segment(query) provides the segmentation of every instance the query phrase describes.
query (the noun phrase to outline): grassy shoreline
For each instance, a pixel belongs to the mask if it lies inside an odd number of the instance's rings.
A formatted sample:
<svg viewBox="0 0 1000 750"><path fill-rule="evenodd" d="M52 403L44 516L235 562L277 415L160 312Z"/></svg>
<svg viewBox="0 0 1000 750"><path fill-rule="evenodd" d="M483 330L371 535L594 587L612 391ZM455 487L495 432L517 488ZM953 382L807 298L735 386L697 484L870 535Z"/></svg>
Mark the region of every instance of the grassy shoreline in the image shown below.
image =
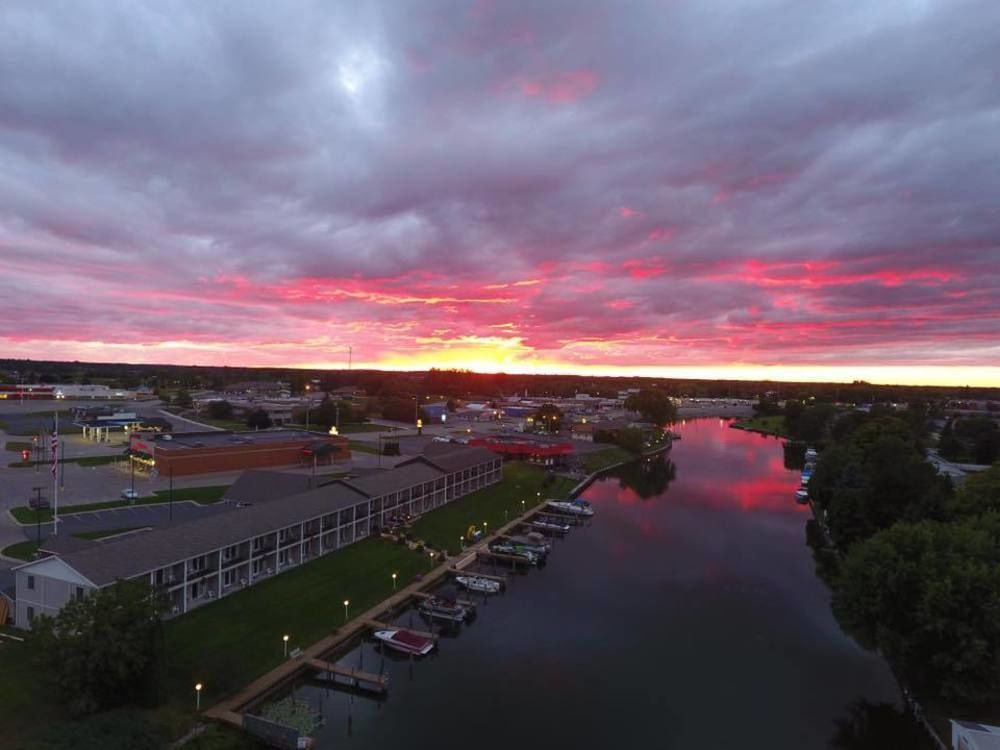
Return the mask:
<svg viewBox="0 0 1000 750"><path fill-rule="evenodd" d="M768 416L737 419L731 423L731 427L750 432L755 432L765 435L771 435L786 438L790 437L785 428L784 420L784 416L780 415Z"/></svg>

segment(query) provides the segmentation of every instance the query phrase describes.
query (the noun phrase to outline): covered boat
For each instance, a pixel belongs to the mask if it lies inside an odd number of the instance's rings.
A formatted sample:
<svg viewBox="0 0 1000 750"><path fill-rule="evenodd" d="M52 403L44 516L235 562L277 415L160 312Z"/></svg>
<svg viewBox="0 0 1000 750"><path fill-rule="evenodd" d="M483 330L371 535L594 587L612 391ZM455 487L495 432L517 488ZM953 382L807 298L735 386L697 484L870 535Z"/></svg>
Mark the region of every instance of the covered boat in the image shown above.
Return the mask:
<svg viewBox="0 0 1000 750"><path fill-rule="evenodd" d="M391 630L379 630L374 632L374 637L388 647L401 652L420 656L425 655L433 649L435 644L433 639L425 637L404 629L393 629Z"/></svg>
<svg viewBox="0 0 1000 750"><path fill-rule="evenodd" d="M589 517L594 515L594 511L590 504L582 500L564 501L549 500L546 506L555 511L569 514Z"/></svg>
<svg viewBox="0 0 1000 750"><path fill-rule="evenodd" d="M462 622L466 620L469 614L468 610L454 600L438 596L433 596L421 601L418 606L418 610L427 617L455 622Z"/></svg>

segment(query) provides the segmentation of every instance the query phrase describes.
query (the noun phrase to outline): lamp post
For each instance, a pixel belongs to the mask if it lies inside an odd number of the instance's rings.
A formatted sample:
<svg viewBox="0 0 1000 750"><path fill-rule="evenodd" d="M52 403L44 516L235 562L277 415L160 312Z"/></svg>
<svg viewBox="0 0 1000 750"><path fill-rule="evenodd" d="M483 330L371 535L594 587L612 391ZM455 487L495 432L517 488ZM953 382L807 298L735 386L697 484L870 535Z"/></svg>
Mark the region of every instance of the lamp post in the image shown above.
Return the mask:
<svg viewBox="0 0 1000 750"><path fill-rule="evenodd" d="M283 637L283 643L284 657L287 658L288 654L288 649L289 635L285 634Z"/></svg>
<svg viewBox="0 0 1000 750"><path fill-rule="evenodd" d="M203 684L199 682L195 685L196 699L196 710L200 712L200 695L203 688Z"/></svg>
<svg viewBox="0 0 1000 750"><path fill-rule="evenodd" d="M396 590L397 586L397 573L392 573L393 590Z"/></svg>
<svg viewBox="0 0 1000 750"><path fill-rule="evenodd" d="M345 615L345 623L347 622L348 618L348 616L349 600L345 599L343 602Z"/></svg>

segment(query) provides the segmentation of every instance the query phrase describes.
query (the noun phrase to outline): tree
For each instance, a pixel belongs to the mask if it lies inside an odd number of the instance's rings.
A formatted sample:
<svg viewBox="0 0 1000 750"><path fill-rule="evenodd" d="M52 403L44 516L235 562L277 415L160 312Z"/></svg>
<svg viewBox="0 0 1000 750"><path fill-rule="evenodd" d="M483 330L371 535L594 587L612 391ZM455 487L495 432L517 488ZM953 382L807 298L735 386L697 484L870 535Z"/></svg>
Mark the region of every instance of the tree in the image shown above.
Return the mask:
<svg viewBox="0 0 1000 750"><path fill-rule="evenodd" d="M163 652L163 635L160 617L161 599L147 583L133 581L119 581L109 587L95 590L66 604L56 617L41 616L34 621L30 641L43 675L48 676L73 714L83 715L134 702L156 703Z"/></svg>
<svg viewBox="0 0 1000 750"><path fill-rule="evenodd" d="M232 405L228 400L214 400L209 402L206 408L207 416L213 419L222 420L232 420L234 413Z"/></svg>
<svg viewBox="0 0 1000 750"><path fill-rule="evenodd" d="M656 389L642 389L638 393L630 395L625 401L625 408L630 411L637 412L646 420L660 427L676 420L677 416L676 406L670 398L664 391Z"/></svg>
<svg viewBox="0 0 1000 750"><path fill-rule="evenodd" d="M988 471L968 476L962 486L955 495L949 509L952 515L959 517L973 517L992 512L1000 512L1000 463L995 463Z"/></svg>
<svg viewBox="0 0 1000 750"><path fill-rule="evenodd" d="M561 409L553 403L544 403L533 415L535 425L542 425L545 430L549 432L559 432L561 428L564 415Z"/></svg>
<svg viewBox="0 0 1000 750"><path fill-rule="evenodd" d="M191 397L187 390L181 389L175 393L173 400L173 404L181 408L191 408L193 402Z"/></svg>
<svg viewBox="0 0 1000 750"><path fill-rule="evenodd" d="M412 424L414 424L417 417L417 408L416 401L412 399L394 398L385 403L382 410L382 414L385 419Z"/></svg>
<svg viewBox="0 0 1000 750"><path fill-rule="evenodd" d="M1000 515L992 514L970 523L900 523L852 547L844 560L834 590L833 609L842 626L866 647L879 649L918 690L928 690L950 699L979 702L991 699L998 686L997 660L1000 647Z"/></svg>
<svg viewBox="0 0 1000 750"><path fill-rule="evenodd" d="M917 723L903 710L890 703L871 703L859 699L850 705L847 716L837 720L835 733L829 745L837 750L913 750L928 746L926 737Z"/></svg>
<svg viewBox="0 0 1000 750"><path fill-rule="evenodd" d="M249 413L246 420L247 426L251 429L269 429L272 425L272 420L266 411L261 408L257 408Z"/></svg>

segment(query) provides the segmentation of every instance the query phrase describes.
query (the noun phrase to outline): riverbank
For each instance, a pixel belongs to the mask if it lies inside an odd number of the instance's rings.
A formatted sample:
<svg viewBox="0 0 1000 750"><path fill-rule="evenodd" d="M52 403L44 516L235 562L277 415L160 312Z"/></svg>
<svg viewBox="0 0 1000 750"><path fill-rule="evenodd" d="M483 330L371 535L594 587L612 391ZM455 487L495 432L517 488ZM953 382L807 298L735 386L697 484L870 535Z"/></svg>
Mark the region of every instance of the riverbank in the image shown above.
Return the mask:
<svg viewBox="0 0 1000 750"><path fill-rule="evenodd" d="M774 416L759 416L748 418L736 419L730 425L731 428L757 433L765 435L786 438L790 437L786 430L784 420L784 416L780 415Z"/></svg>

